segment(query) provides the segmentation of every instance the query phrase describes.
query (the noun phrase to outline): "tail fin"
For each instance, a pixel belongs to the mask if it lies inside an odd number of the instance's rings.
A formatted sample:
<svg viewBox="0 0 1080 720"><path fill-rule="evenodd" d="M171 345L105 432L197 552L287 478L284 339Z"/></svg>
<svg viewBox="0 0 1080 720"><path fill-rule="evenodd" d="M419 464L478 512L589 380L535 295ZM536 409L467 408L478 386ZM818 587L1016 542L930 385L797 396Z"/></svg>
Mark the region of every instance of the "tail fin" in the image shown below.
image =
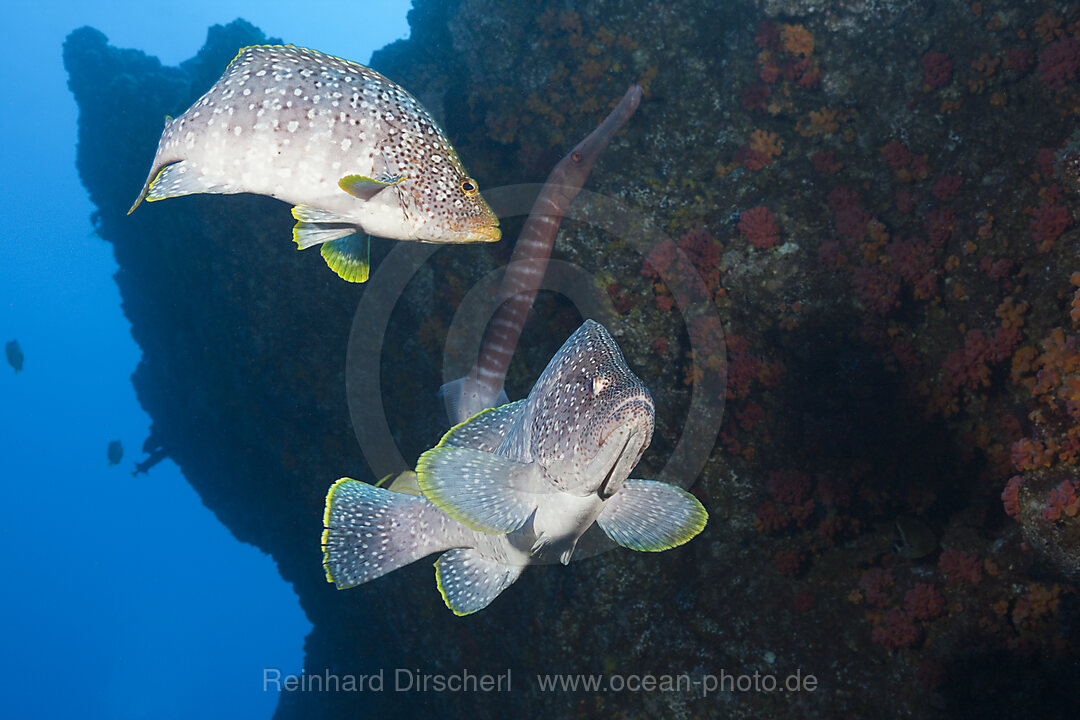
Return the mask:
<svg viewBox="0 0 1080 720"><path fill-rule="evenodd" d="M497 395L481 384L472 373L465 376L442 385L438 393L443 402L450 425L456 425L486 409L499 407L509 402L505 389L499 388Z"/></svg>
<svg viewBox="0 0 1080 720"><path fill-rule="evenodd" d="M349 588L371 580L433 553L466 544L471 531L452 520L424 498L392 491L344 477L331 487L326 498L322 544L327 580L336 584L339 589Z"/></svg>

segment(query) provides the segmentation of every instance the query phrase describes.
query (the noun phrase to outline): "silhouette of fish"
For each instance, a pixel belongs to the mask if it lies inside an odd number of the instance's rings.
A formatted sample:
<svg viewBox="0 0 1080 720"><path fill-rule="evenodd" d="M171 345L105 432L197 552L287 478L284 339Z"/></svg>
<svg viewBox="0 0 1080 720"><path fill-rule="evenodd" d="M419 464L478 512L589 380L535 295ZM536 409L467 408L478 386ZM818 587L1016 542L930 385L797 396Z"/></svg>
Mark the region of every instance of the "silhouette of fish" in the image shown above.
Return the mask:
<svg viewBox="0 0 1080 720"><path fill-rule="evenodd" d="M16 374L22 370L24 361L24 356L20 346L17 340L11 340L6 343L5 348L5 352L8 363L12 366Z"/></svg>
<svg viewBox="0 0 1080 720"><path fill-rule="evenodd" d="M492 242L501 238L497 220L441 129L415 98L395 83L363 65L299 47L266 45L243 48L211 89L181 116L167 121L148 178L129 215L145 197L149 202L194 193L257 193L293 203L294 239L301 249L320 244L329 267L346 280L364 283L369 273L369 241L365 233L393 239L440 243Z"/></svg>
<svg viewBox="0 0 1080 720"><path fill-rule="evenodd" d="M107 447L107 457L109 466L115 466L122 460L123 454L123 447L121 441L115 440L109 443Z"/></svg>
<svg viewBox="0 0 1080 720"><path fill-rule="evenodd" d="M448 607L460 616L481 610L519 577L527 565L556 559L569 563L580 538L594 523L617 544L639 551L662 551L685 543L704 529L708 514L694 496L667 483L627 478L651 440L655 412L649 391L628 368L616 343L601 324L587 320L555 354L526 399L482 412L449 430L438 445L420 456L414 484L406 473L394 480L398 492L344 478L335 483L327 495L322 542L327 579L342 589L358 585L430 554L445 550L436 563L436 583Z"/></svg>

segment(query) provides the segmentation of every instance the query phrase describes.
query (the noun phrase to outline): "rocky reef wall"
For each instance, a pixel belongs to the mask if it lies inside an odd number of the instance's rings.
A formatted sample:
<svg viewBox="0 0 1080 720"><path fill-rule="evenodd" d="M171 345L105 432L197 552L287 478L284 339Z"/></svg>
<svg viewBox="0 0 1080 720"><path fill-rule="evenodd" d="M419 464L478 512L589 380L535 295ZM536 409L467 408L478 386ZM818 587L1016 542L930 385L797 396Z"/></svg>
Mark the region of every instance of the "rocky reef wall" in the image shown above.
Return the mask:
<svg viewBox="0 0 1080 720"><path fill-rule="evenodd" d="M1077 215L1080 13L1055 3L800 1L654 4L416 0L409 37L374 54L372 65L416 94L437 117L482 188L543 180L555 160L596 125L632 81L645 86L643 107L598 162L587 188L638 209L652 221L656 240L647 253L585 221L565 223L554 254L586 270L620 315L622 350L658 402L657 435L637 474L658 473L682 431L695 373L727 372L724 426L694 491L712 514L707 530L687 546L658 555L615 552L565 567L531 569L487 610L457 619L443 607L426 561L345 593L325 583L318 541L326 488L343 474L373 481L352 431L346 393L346 344L362 288L329 274L317 253L293 250L287 206L253 196L190 196L127 211L144 179L165 115L178 115L215 80L240 46L267 40L244 21L213 28L197 56L173 69L84 27L70 35L63 51L80 112L78 163L100 235L114 246L124 307L144 356L133 378L159 443L232 533L272 554L315 627L306 644L305 670L347 675L410 667L425 673L514 673L512 693L285 693L280 718L424 712L445 716L864 716L886 707L909 717L1021 716L1035 705L1052 718L1076 705L1079 596L1080 285ZM508 258L505 244L442 249L413 278L391 316L382 365L390 428L409 459L436 441L442 428L434 396L453 310L473 284ZM536 673L684 674L696 681L720 674L814 674L814 692L608 692L544 693L535 684ZM566 301L542 294L507 379L510 397L520 396L580 318ZM721 319L726 344L690 350L686 324L667 282L678 250L690 259ZM504 237L514 239L520 219L504 222Z"/></svg>

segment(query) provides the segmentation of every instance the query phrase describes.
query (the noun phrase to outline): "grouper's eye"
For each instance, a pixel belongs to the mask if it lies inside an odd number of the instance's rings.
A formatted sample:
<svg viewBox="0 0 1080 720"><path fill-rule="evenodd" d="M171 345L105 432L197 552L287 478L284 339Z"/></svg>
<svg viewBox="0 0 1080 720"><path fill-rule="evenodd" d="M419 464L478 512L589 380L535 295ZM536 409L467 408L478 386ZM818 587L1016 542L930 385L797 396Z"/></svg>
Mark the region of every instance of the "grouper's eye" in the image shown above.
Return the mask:
<svg viewBox="0 0 1080 720"><path fill-rule="evenodd" d="M571 159L576 163L580 163L583 158L582 154L578 151L574 151L571 156Z"/></svg>
<svg viewBox="0 0 1080 720"><path fill-rule="evenodd" d="M475 181L470 178L467 178L462 181L460 186L462 191L466 197L471 197L476 195L478 191L478 187Z"/></svg>
<svg viewBox="0 0 1080 720"><path fill-rule="evenodd" d="M598 376L593 379L591 388L593 398L597 397L611 384L611 379L606 376Z"/></svg>

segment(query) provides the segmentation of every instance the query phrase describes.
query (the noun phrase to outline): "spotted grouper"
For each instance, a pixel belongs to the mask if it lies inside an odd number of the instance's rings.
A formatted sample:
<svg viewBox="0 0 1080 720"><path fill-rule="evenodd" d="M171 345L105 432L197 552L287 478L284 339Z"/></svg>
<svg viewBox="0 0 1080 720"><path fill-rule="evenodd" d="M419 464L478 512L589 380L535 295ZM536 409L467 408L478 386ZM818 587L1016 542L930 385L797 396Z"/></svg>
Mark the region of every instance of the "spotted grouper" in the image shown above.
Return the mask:
<svg viewBox="0 0 1080 720"><path fill-rule="evenodd" d="M438 243L494 242L501 238L497 219L441 129L412 94L366 66L299 47L267 45L243 48L211 89L181 116L167 121L148 178L130 213L145 197L149 202L194 193L256 193L293 203L294 239L301 249L319 244L330 268L348 281L365 282L369 271L368 234L394 239Z"/></svg>
<svg viewBox="0 0 1080 720"><path fill-rule="evenodd" d="M640 551L662 551L685 543L704 529L708 514L693 495L666 483L628 478L652 438L655 412L649 391L628 368L616 343L602 325L587 320L557 352L525 399L482 412L449 430L438 445L419 457L413 489L399 486L397 492L346 478L336 482L327 494L322 542L327 579L341 588L353 587L433 553L442 552L435 564L437 585L448 607L460 616L481 610L518 578L527 565L555 560L568 564L582 535L595 524L618 545Z"/></svg>

